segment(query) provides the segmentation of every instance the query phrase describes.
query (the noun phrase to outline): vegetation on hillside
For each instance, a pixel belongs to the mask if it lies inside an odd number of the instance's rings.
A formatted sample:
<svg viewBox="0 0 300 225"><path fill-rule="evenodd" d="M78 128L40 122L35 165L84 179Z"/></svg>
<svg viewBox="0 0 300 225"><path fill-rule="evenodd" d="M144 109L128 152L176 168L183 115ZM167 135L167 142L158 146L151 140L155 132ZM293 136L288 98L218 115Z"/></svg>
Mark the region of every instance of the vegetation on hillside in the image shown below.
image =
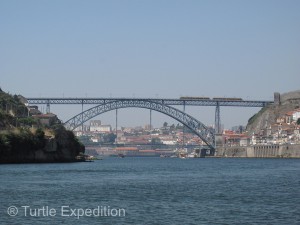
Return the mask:
<svg viewBox="0 0 300 225"><path fill-rule="evenodd" d="M17 95L11 95L2 91L0 87L0 112L10 114L16 117L26 117L28 114L28 110L26 106L21 102Z"/></svg>
<svg viewBox="0 0 300 225"><path fill-rule="evenodd" d="M255 120L267 110L267 106L265 107L263 107L259 112L255 114L251 117L250 117L248 121L248 125L247 126L251 125Z"/></svg>
<svg viewBox="0 0 300 225"><path fill-rule="evenodd" d="M19 129L15 129L12 131L2 131L0 134L0 153L2 157L4 154L9 152L10 154L13 152L17 154L19 153L20 147L21 145L21 150L25 152L38 150L44 148L46 143L45 134L43 130L42 129L38 129L34 131L34 132L27 128L17 128Z"/></svg>
<svg viewBox="0 0 300 225"><path fill-rule="evenodd" d="M28 110L26 106L22 103L17 95L11 95L2 91L0 87L0 130L5 130L12 129L18 127L28 126L30 127L33 125L38 123L34 118L30 117L28 117Z"/></svg>
<svg viewBox="0 0 300 225"><path fill-rule="evenodd" d="M52 128L54 135L55 139L62 145L58 147L68 147L76 149L79 149L78 153L78 155L80 151L83 152L84 152L84 146L74 134L72 131L68 130L66 130L64 126L60 124L56 125L55 124ZM65 142L68 146L63 146L64 144ZM65 140L68 140L67 144L65 141ZM71 143L71 147L70 145Z"/></svg>
<svg viewBox="0 0 300 225"><path fill-rule="evenodd" d="M84 147L75 136L72 131L67 131L62 125L58 124L49 127L44 126L37 120L29 116L28 109L19 99L18 95L11 95L2 91L0 87L0 163L5 163L40 162L73 161L80 152L84 152ZM46 149L51 150L51 153L47 153ZM48 146L54 140L55 144ZM37 151L42 151L43 153L36 154Z"/></svg>

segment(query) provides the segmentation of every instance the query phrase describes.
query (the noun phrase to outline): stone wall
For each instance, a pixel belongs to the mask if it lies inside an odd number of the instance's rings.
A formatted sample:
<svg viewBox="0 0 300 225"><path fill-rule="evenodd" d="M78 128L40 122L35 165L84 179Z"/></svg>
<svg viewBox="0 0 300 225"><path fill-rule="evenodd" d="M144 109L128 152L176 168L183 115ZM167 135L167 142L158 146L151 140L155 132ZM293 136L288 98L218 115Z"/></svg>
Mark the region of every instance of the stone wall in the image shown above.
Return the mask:
<svg viewBox="0 0 300 225"><path fill-rule="evenodd" d="M300 158L300 144L294 145L286 144L288 145L264 145L252 146L244 147L240 146L232 147L218 147L216 151L216 155L214 156L221 157L239 157L260 158Z"/></svg>

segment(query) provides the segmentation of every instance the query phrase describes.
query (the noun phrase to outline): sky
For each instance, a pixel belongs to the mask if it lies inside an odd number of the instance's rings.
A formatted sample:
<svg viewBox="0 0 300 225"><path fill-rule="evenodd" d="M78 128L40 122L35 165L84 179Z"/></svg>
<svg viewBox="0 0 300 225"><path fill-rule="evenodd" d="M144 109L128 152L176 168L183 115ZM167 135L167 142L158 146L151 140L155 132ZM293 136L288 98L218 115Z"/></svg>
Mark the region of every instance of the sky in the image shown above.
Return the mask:
<svg viewBox="0 0 300 225"><path fill-rule="evenodd" d="M127 97L178 98L182 96L239 97L248 100L272 100L274 91L282 93L300 89L300 0L225 0L89 0L85 1L79 0L0 0L0 86L3 90L12 94L21 94L26 97ZM221 119L224 126L229 128L236 125L246 125L248 118L258 111L258 108L231 108L221 107ZM140 109L120 109L120 125L129 126L143 125L149 123L149 111ZM214 107L188 107L187 111L205 124L209 125L214 123ZM51 111L65 121L81 111L81 106L59 106L51 105ZM178 123L158 113L153 113L153 123L157 126L164 121ZM106 124L114 124L114 113L110 112L97 117Z"/></svg>

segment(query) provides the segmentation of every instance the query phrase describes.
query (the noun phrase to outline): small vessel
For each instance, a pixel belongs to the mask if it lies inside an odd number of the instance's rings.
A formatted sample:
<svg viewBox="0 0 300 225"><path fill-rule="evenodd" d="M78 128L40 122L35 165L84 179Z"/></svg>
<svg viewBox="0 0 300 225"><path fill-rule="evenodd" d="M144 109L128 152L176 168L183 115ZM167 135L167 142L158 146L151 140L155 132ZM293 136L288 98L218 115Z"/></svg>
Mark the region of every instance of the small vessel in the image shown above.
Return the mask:
<svg viewBox="0 0 300 225"><path fill-rule="evenodd" d="M197 156L195 152L192 152L186 156L189 158L196 158Z"/></svg>
<svg viewBox="0 0 300 225"><path fill-rule="evenodd" d="M121 158L125 158L125 155L120 153L119 155L118 153L118 157Z"/></svg>

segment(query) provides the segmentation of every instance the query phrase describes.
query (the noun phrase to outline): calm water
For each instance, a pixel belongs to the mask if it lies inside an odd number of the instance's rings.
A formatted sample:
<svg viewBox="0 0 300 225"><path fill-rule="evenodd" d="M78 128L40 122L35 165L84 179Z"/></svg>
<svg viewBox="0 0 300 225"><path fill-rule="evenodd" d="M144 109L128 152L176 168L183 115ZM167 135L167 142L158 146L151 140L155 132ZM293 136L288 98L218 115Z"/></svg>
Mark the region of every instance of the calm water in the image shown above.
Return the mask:
<svg viewBox="0 0 300 225"><path fill-rule="evenodd" d="M88 163L52 164L0 165L0 224L128 224L232 224L300 224L300 160L294 159L192 159L156 158L106 158L105 160ZM9 216L7 212L10 206L16 206L19 213L15 216ZM81 210L85 210L83 216L79 217ZM10 209L9 213L15 213L14 209ZM112 215L108 216L108 208ZM120 216L115 214L124 212ZM53 214L49 215L50 208Z"/></svg>

